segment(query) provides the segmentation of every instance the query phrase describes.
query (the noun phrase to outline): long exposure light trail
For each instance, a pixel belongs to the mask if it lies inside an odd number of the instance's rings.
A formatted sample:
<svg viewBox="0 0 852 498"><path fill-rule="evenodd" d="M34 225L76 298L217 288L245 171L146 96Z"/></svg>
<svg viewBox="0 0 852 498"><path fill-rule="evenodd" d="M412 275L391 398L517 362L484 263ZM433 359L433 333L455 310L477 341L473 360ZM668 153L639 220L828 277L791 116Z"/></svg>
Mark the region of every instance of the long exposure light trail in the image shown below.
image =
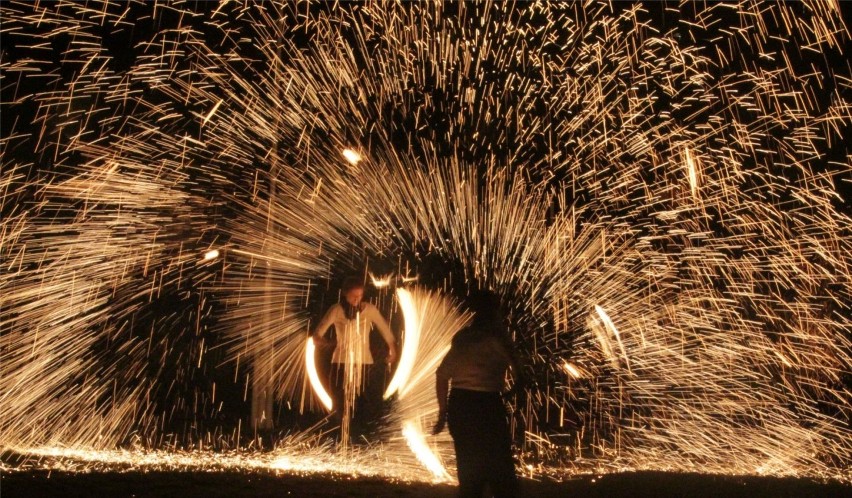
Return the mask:
<svg viewBox="0 0 852 498"><path fill-rule="evenodd" d="M325 389L319 375L316 363L316 347L312 338L308 338L306 342L305 355L305 363L308 377L313 391L326 409L330 411L334 408L332 400L330 396Z"/></svg>
<svg viewBox="0 0 852 498"><path fill-rule="evenodd" d="M420 429L414 421L406 421L403 425L403 434L410 447L417 457L423 464L435 477L438 481L445 481L451 478L435 454L429 447Z"/></svg>
<svg viewBox="0 0 852 498"><path fill-rule="evenodd" d="M205 463L241 451L232 465L273 467L272 457L257 451L257 430L274 431L282 469L340 454L328 437L326 400L313 394L319 375L306 335L346 274L364 274L377 305L406 337L379 429L346 449L361 472L407 479L439 478L409 447L423 434L402 430L435 417L433 374L455 333L469 321L463 295L473 287L491 287L502 296L514 339L534 382L509 401L517 459L531 473L615 472L626 469L826 477L852 481L852 380L852 222L850 218L852 91L843 3L831 1L629 2L124 2L0 2L0 110L0 447L22 454L62 451L82 469L143 459L147 453ZM451 477L454 466L450 436L426 437L429 451ZM394 293L409 294L413 315Z"/></svg>
<svg viewBox="0 0 852 498"><path fill-rule="evenodd" d="M404 389L412 372L420 343L420 315L414 305L411 294L407 290L400 288L395 291L404 317L405 328L402 338L402 352L395 372L384 393L385 400L400 390L400 397L404 396Z"/></svg>

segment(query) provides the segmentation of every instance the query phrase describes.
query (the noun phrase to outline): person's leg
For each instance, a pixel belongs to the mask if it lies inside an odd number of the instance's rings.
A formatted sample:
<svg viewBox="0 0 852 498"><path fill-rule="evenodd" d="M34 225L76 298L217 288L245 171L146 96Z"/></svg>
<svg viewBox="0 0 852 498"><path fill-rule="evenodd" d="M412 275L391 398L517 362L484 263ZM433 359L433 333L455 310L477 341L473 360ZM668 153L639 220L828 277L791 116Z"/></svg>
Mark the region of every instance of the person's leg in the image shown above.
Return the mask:
<svg viewBox="0 0 852 498"><path fill-rule="evenodd" d="M369 435L378 427L382 413L382 398L384 390L384 364L374 364L372 365L367 365L364 372L365 385L360 399L359 407L359 411L356 416L359 418L361 427L364 435Z"/></svg>
<svg viewBox="0 0 852 498"><path fill-rule="evenodd" d="M454 438L454 445L456 453L457 467L457 475L459 483L459 496L462 498L481 498L485 488L486 482L482 466L482 456L476 447L476 442L470 438Z"/></svg>
<svg viewBox="0 0 852 498"><path fill-rule="evenodd" d="M353 441L358 440L367 433L371 422L374 416L373 402L372 397L374 396L372 379L373 365L367 364L361 366L359 393L355 401L354 413L352 423L352 437Z"/></svg>
<svg viewBox="0 0 852 498"><path fill-rule="evenodd" d="M340 424L342 419L344 398L344 371L343 364L337 363L333 363L330 365L327 385L329 394L332 400L332 408L331 419L336 424Z"/></svg>
<svg viewBox="0 0 852 498"><path fill-rule="evenodd" d="M459 496L465 498L480 498L483 494L488 476L486 467L489 456L483 443L484 434L478 419L482 408L480 394L458 389L452 389L448 403L448 423L450 432L453 438L456 452L457 472L459 483Z"/></svg>
<svg viewBox="0 0 852 498"><path fill-rule="evenodd" d="M483 407L483 424L487 425L486 430L490 436L485 436L484 440L488 441L489 467L486 472L490 486L495 497L500 498L513 498L519 496L519 487L512 450L511 436L506 413L499 396L491 402L489 407Z"/></svg>

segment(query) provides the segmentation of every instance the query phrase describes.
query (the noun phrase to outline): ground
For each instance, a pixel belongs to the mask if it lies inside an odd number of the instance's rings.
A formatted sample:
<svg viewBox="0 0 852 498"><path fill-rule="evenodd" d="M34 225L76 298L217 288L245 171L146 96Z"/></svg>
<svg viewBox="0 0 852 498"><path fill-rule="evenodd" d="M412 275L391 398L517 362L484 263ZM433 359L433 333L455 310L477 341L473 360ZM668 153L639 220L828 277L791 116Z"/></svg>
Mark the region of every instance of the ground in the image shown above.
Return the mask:
<svg viewBox="0 0 852 498"><path fill-rule="evenodd" d="M454 486L417 483L390 482L375 478L354 478L326 475L307 475L225 472L110 472L70 473L54 471L27 470L23 471L4 471L0 476L0 498L57 496L68 497L155 497L204 498L252 496L257 497L427 497L432 498L455 497L456 490ZM852 485L806 479L745 476L730 476L653 472L637 472L595 476L586 476L559 483L522 479L520 496L529 497L709 497L766 497L815 498L852 497Z"/></svg>

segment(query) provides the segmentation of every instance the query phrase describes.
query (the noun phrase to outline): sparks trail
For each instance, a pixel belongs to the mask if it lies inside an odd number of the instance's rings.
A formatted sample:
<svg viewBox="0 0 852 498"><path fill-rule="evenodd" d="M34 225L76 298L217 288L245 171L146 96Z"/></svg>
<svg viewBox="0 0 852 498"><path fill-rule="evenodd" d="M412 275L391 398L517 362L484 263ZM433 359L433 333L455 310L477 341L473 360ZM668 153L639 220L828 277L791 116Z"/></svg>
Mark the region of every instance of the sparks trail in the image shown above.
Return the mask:
<svg viewBox="0 0 852 498"><path fill-rule="evenodd" d="M409 286L426 309L408 380L386 421L386 453L412 474L428 473L407 447L422 447L417 430L433 411L426 384L461 315L446 295L476 284L492 285L509 299L516 341L531 363L537 383L514 404L520 457L530 468L562 472L598 468L703 469L709 472L840 476L849 464L850 258L848 203L841 197L849 178L849 69L840 63L849 35L836 3L736 3L653 6L447 3L389 5L369 2L357 5L73 3L3 3L2 117L0 339L3 353L0 437L20 449L45 445L105 449L137 440L149 446L233 447L244 443L247 399L260 391L300 430L313 435L324 409L309 389L304 360L307 330L344 271L367 269L390 279L375 297L399 321L395 288ZM435 470L448 441L438 441L419 461Z"/></svg>

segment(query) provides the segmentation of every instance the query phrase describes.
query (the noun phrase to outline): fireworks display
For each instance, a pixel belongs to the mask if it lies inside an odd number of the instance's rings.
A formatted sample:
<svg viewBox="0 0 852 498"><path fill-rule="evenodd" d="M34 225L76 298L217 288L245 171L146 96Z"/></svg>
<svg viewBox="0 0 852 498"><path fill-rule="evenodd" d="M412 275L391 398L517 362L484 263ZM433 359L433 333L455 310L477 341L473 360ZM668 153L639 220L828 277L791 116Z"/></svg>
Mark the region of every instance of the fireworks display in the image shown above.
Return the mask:
<svg viewBox="0 0 852 498"><path fill-rule="evenodd" d="M850 478L852 394L852 236L848 192L851 179L852 72L848 60L849 35L839 1L733 2L314 3L294 2L4 2L0 7L2 118L0 152L0 445L8 451L92 462L342 471L404 479L449 479L454 469L450 436L424 436L434 419L434 369L467 318L462 297L467 289L488 285L502 296L515 341L532 382L508 401L522 470L553 475L638 469ZM337 301L341 278L355 271L366 275L375 301L401 337L401 356L376 441L340 452L325 440L327 400L312 390L309 332L327 305ZM272 454L253 451L251 418L282 433Z"/></svg>

